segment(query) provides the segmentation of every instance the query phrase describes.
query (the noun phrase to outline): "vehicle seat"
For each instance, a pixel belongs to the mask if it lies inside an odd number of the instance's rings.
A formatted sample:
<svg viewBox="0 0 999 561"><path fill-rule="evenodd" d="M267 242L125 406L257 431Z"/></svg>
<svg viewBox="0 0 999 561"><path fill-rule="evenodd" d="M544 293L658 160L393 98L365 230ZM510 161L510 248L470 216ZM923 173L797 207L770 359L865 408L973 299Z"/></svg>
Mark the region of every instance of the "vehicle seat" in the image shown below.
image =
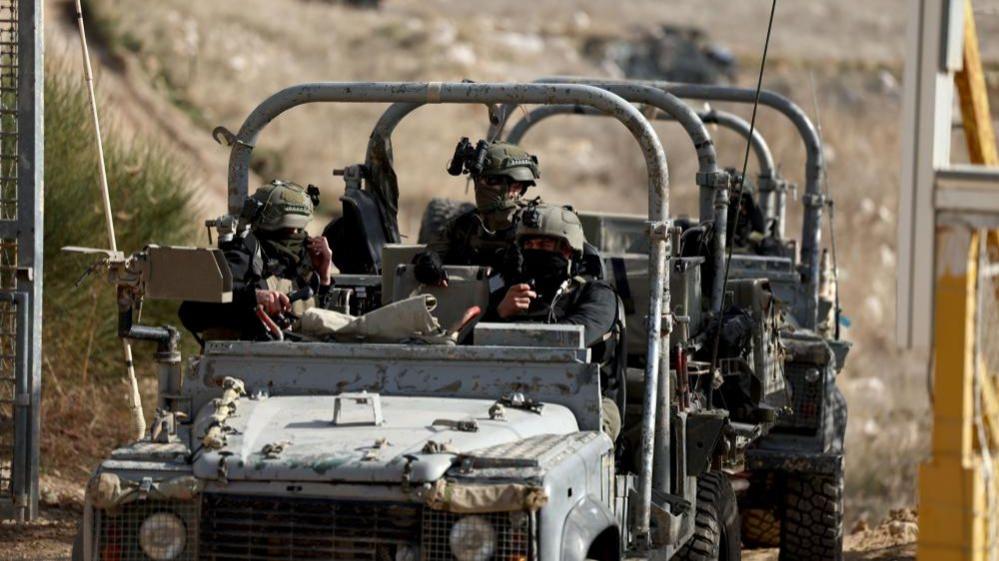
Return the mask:
<svg viewBox="0 0 999 561"><path fill-rule="evenodd" d="M382 248L387 244L387 239L382 225L384 221L377 201L372 194L357 188L348 188L340 199L342 203L342 216L330 222L324 229L323 234L333 249L333 263L343 274L377 274L381 269Z"/></svg>
<svg viewBox="0 0 999 561"><path fill-rule="evenodd" d="M606 280L606 271L604 267L604 261L598 248L588 242L584 242L584 248L579 269L579 274L585 277L601 280Z"/></svg>
<svg viewBox="0 0 999 561"><path fill-rule="evenodd" d="M623 254L603 257L604 267L608 274L607 280L615 289L622 303L625 316L628 320L626 324L628 353L633 356L645 356L647 342L645 317L648 313L649 299L649 283L648 254ZM703 263L703 258L674 258L670 260L672 268L670 278L671 305L675 314L689 318L691 330L698 330L702 319L701 300L701 284L700 269Z"/></svg>

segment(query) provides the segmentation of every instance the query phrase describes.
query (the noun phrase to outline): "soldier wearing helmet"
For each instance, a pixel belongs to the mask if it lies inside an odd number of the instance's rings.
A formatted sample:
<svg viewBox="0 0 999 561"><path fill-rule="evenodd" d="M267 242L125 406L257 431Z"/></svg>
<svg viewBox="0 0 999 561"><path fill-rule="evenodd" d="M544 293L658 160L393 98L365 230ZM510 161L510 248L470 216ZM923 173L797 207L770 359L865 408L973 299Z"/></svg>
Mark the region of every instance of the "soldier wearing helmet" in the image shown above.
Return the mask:
<svg viewBox="0 0 999 561"><path fill-rule="evenodd" d="M414 274L419 282L434 285L446 285L445 265L467 265L490 266L497 270L504 261L504 256L514 241L517 217L526 204L523 199L527 191L540 177L537 157L510 143L480 141L473 147L466 137L458 144L448 170L451 175L467 174L473 179L476 208L449 221L425 251L414 257Z"/></svg>
<svg viewBox="0 0 999 561"><path fill-rule="evenodd" d="M585 243L583 231L578 216L568 207L552 205L529 206L523 213L515 234L519 256L513 264L509 258L502 276L509 281L505 290L498 290L486 318L510 321L532 321L584 325L587 346L598 344L613 329L617 314L617 299L612 287L603 281L583 278L577 274Z"/></svg>
<svg viewBox="0 0 999 561"><path fill-rule="evenodd" d="M182 322L192 332L208 339L260 339L266 337L266 330L257 315L258 306L271 317L281 317L295 310L300 311L311 305L325 305L332 282L332 252L325 237L310 238L305 230L318 203L318 189L313 186L306 188L292 182L275 180L260 187L247 199L240 217L240 233L231 240L220 244L233 276L233 302L228 304L184 302L179 311Z"/></svg>
<svg viewBox="0 0 999 561"><path fill-rule="evenodd" d="M516 246L520 256L515 263L507 262L502 278L508 279L506 288L496 292L482 321L530 322L583 325L585 345L593 350L593 361L602 362L614 352L608 336L614 330L618 317L618 300L613 288L604 281L578 275L586 239L579 218L570 207L540 204L529 206L523 211L515 233ZM603 402L604 429L614 441L621 429L620 412L613 400L605 398Z"/></svg>

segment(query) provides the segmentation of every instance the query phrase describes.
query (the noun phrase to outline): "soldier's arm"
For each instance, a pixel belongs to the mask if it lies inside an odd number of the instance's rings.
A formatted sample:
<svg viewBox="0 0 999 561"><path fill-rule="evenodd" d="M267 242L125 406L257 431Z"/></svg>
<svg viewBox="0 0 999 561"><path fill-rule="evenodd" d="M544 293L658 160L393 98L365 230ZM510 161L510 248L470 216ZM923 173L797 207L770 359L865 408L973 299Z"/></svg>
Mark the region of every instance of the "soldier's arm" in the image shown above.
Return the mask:
<svg viewBox="0 0 999 561"><path fill-rule="evenodd" d="M562 324L583 325L585 332L584 336L587 347L600 341L602 337L613 329L617 313L617 303L615 291L608 284L598 281L591 281L581 288L582 292L579 299L557 323Z"/></svg>
<svg viewBox="0 0 999 561"><path fill-rule="evenodd" d="M222 248L233 277L233 305L238 308L252 310L256 305L256 292L260 278L260 271L255 270L253 262L254 257L250 250L242 245L233 244Z"/></svg>

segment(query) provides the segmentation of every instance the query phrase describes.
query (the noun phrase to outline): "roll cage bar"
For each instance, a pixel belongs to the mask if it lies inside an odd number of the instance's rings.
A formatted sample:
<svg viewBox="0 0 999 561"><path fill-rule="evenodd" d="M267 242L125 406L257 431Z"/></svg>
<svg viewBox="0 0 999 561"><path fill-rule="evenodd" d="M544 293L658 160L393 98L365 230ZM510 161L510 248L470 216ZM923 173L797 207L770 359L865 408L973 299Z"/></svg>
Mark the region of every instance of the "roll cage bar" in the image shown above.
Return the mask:
<svg viewBox="0 0 999 561"><path fill-rule="evenodd" d="M728 129L750 142L759 170L758 183L761 194L760 203L767 218L771 220L776 219L773 207L772 195L779 176L769 144L757 128L751 129L750 123L741 117L732 113L711 108L696 113L704 124L714 124ZM548 105L534 108L518 121L506 136L505 141L518 145L530 129L551 117L558 115L576 115L603 116L603 114L588 107L576 105ZM658 110L651 118L655 120L676 121L671 115Z"/></svg>
<svg viewBox="0 0 999 561"><path fill-rule="evenodd" d="M800 257L807 297L803 299L805 328L814 329L817 324L817 317L821 266L820 253L822 209L827 201L822 189L825 167L821 139L815 127L802 109L792 101L777 93L769 90L760 90L759 103L777 111L786 117L796 128L806 149L805 174L805 193L802 197L804 209ZM625 86L643 85L660 89L682 99L693 99L705 101L743 103L756 103L757 91L753 89L725 86L690 84L651 80L611 80L595 78L554 76L537 79L534 83L586 84L618 91ZM497 110L492 129L501 130L507 118L512 115L516 105L508 104ZM786 194L778 190L776 210L780 224L784 223L783 216ZM702 217L705 210L702 197Z"/></svg>
<svg viewBox="0 0 999 561"><path fill-rule="evenodd" d="M249 162L259 134L267 124L286 111L303 104L325 102L350 103L404 103L395 111L404 115L423 104L534 104L545 105L572 104L592 107L619 120L638 141L645 159L649 178L648 233L650 240L649 268L650 272L650 302L646 321L648 334L642 424L642 457L639 476L639 498L632 527L633 533L647 543L650 535L651 498L654 480L657 488L669 493L669 439L661 442L660 455L667 460L656 464L666 466L666 473L652 473L656 433L669 435L669 397L670 393L668 353L664 352L672 326L669 298L669 269L666 265L669 252L669 185L666 155L657 135L651 125L635 107L619 96L604 89L578 84L453 83L443 82L340 82L297 84L277 92L258 105L245 120L236 135L232 135L228 175L228 206L230 215L238 216L248 194ZM714 151L702 123L694 115L693 119L704 132L703 164Z"/></svg>
<svg viewBox="0 0 999 561"><path fill-rule="evenodd" d="M715 147L704 123L695 111L676 97L658 88L640 84L624 84L611 87L599 86L630 102L646 104L668 115L682 126L695 148L699 164L696 181L700 187L701 221L714 221L716 234L713 238L716 247L714 253L716 270L721 270L724 265L725 236L727 231L727 212L714 212L720 208L727 208L728 198L729 175L718 167ZM391 149L391 135L398 124L420 104L397 103L387 109L373 128L366 160L368 164L378 160L379 154ZM716 275L710 297L711 309L719 313L723 304L723 275ZM502 128L502 122L491 115L489 138L498 138ZM562 106L557 104L543 106L544 109ZM606 114L601 110L590 107L595 113Z"/></svg>

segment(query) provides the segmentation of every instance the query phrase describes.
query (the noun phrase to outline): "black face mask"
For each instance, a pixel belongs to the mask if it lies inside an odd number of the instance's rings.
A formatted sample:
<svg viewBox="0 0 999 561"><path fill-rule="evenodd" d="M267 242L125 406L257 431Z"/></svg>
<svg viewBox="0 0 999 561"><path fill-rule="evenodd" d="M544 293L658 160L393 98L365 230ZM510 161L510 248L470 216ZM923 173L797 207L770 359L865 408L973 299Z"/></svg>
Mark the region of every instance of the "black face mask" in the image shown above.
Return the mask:
<svg viewBox="0 0 999 561"><path fill-rule="evenodd" d="M533 277L536 290L546 297L552 297L559 287L570 275L569 260L560 253L543 250L522 249L523 259L523 269L525 274Z"/></svg>

